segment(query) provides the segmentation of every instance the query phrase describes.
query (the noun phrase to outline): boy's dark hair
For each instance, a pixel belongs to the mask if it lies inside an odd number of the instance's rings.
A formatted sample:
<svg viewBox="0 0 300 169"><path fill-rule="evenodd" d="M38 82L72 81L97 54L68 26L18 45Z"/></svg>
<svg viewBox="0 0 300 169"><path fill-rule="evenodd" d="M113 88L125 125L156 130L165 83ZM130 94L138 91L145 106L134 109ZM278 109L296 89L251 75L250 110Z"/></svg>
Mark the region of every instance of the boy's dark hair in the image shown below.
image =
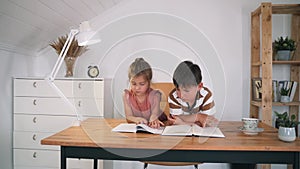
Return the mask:
<svg viewBox="0 0 300 169"><path fill-rule="evenodd" d="M177 88L180 86L191 86L197 85L202 82L202 76L200 67L196 64L195 64L190 61L184 61L180 63L175 70L173 76L173 82L176 88Z"/></svg>

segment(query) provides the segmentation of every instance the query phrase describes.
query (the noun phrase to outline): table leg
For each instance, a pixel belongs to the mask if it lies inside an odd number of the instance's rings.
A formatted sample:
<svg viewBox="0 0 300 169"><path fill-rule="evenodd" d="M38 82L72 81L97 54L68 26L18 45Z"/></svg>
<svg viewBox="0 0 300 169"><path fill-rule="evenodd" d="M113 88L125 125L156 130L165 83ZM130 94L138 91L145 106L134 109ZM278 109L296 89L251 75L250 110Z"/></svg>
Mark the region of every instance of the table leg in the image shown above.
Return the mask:
<svg viewBox="0 0 300 169"><path fill-rule="evenodd" d="M299 167L300 158L299 160L300 156L299 154L300 154L299 152L295 152L294 158L296 158L294 160L293 169L299 169L300 165Z"/></svg>
<svg viewBox="0 0 300 169"><path fill-rule="evenodd" d="M231 165L230 163L230 168L233 169L256 169L256 164L242 164L232 163Z"/></svg>
<svg viewBox="0 0 300 169"><path fill-rule="evenodd" d="M65 151L64 147L61 146L61 169L66 169L67 165L66 167L66 160Z"/></svg>
<svg viewBox="0 0 300 169"><path fill-rule="evenodd" d="M96 159L94 159L94 169L97 169L98 167L98 160Z"/></svg>

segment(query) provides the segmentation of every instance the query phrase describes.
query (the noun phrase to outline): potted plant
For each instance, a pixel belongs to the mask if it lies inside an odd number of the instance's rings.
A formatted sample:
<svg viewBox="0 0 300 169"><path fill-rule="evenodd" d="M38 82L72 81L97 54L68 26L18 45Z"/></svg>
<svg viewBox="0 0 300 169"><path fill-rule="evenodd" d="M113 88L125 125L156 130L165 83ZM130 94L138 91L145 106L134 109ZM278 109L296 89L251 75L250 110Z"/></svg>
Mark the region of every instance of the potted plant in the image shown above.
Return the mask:
<svg viewBox="0 0 300 169"><path fill-rule="evenodd" d="M275 111L275 113L277 117L276 122L277 120L277 125L279 126L278 135L278 137L280 140L290 142L295 140L297 135L297 132L298 124L300 124L300 122L298 121L296 121L296 115L294 114L289 117L287 113L287 112L282 113L284 114L279 114L279 113Z"/></svg>
<svg viewBox="0 0 300 169"><path fill-rule="evenodd" d="M70 45L69 50L68 50L64 60L66 65L66 73L65 77L72 77L73 75L73 73L74 65L78 57L88 50L87 47L88 46L80 46L78 45L78 41L75 39L74 38ZM66 41L68 37L68 35L66 35L64 36L58 37L57 41L54 41L49 44L52 48L54 48L57 54L59 55L61 52Z"/></svg>
<svg viewBox="0 0 300 169"><path fill-rule="evenodd" d="M275 126L278 130L279 126L279 124L281 124L285 122L288 117L288 113L287 112L281 113L280 113L276 111L274 111L275 115L276 115Z"/></svg>
<svg viewBox="0 0 300 169"><path fill-rule="evenodd" d="M283 38L281 35L277 40L274 41L274 51L276 52L276 56L277 60L290 60L291 56L291 51L294 51L296 48L296 44L294 40L287 37Z"/></svg>
<svg viewBox="0 0 300 169"><path fill-rule="evenodd" d="M290 89L282 87L280 91L281 96L280 101L286 103L286 102L290 102L289 93Z"/></svg>

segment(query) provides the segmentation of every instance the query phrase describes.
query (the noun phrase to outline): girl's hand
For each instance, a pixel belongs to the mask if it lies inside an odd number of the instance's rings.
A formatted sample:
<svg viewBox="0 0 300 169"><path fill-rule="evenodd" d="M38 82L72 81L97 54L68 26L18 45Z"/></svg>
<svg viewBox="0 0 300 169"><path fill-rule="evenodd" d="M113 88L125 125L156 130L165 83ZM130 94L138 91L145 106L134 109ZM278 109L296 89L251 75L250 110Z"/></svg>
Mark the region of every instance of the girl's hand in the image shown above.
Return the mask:
<svg viewBox="0 0 300 169"><path fill-rule="evenodd" d="M156 119L156 120L149 122L148 126L152 128L159 128L159 127L164 125L160 120Z"/></svg>
<svg viewBox="0 0 300 169"><path fill-rule="evenodd" d="M137 125L138 124L146 124L149 122L147 120L141 117L136 117L135 121Z"/></svg>

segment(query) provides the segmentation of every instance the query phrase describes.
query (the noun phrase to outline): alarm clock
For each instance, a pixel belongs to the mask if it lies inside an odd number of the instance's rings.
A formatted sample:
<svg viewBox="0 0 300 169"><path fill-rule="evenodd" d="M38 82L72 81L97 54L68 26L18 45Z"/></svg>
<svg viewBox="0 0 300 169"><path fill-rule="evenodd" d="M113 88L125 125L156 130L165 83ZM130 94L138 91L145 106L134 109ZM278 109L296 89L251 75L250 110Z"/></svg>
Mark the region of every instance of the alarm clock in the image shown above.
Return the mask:
<svg viewBox="0 0 300 169"><path fill-rule="evenodd" d="M90 65L92 66L88 66L88 71L87 72L88 76L92 78L96 78L99 74L99 70L98 66L93 65L95 66Z"/></svg>

